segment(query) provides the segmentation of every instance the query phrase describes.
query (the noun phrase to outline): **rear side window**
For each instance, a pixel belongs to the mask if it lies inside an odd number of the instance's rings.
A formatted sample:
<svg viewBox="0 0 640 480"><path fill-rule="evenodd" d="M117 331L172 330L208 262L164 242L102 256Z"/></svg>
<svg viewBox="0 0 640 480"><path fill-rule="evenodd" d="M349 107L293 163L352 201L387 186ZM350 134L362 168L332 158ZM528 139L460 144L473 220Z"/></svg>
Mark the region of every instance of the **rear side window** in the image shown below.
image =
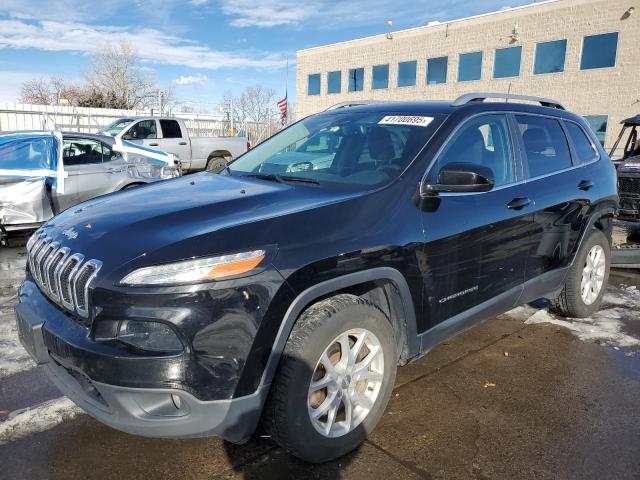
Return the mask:
<svg viewBox="0 0 640 480"><path fill-rule="evenodd" d="M461 128L446 145L438 158L435 168L432 170L434 179L437 178L439 172L449 163L471 163L481 165L490 168L493 172L496 187L515 182L516 178L507 119L505 115L496 114L494 115L485 115L472 119Z"/></svg>
<svg viewBox="0 0 640 480"><path fill-rule="evenodd" d="M593 160L597 157L597 153L592 144L582 129L577 125L571 122L565 122L569 136L570 137L576 152L577 158L580 163L587 163Z"/></svg>
<svg viewBox="0 0 640 480"><path fill-rule="evenodd" d="M160 120L160 122L163 138L182 138L181 130L179 124L176 120Z"/></svg>
<svg viewBox="0 0 640 480"><path fill-rule="evenodd" d="M533 116L515 115L517 120L525 152L530 177L536 177L568 168L572 166L571 158L568 143L559 121L551 118Z"/></svg>

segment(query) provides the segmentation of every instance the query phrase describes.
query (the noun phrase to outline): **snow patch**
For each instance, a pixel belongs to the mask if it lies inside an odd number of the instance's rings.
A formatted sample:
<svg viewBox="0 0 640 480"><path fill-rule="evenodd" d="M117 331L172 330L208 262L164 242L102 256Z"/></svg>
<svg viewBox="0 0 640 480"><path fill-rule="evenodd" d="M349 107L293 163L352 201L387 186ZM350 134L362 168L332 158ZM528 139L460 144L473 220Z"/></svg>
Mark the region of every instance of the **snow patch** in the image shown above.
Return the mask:
<svg viewBox="0 0 640 480"><path fill-rule="evenodd" d="M13 315L9 315L9 319L0 322L0 378L5 377L27 370L34 368L35 364L21 344L18 337L17 325L13 319Z"/></svg>
<svg viewBox="0 0 640 480"><path fill-rule="evenodd" d="M623 332L622 328L624 323L620 320L625 316L625 309L614 307L596 312L592 317L583 319L559 319L546 310L538 310L525 321L526 324L539 324L543 323L561 326L569 329L579 338L584 341L595 341L612 346L623 347L635 347L640 346L640 340Z"/></svg>
<svg viewBox="0 0 640 480"><path fill-rule="evenodd" d="M74 404L71 400L65 397L60 397L35 406L12 412L5 421L0 423L0 445L15 441L35 433L43 432L52 428L65 421L75 418L78 414L83 413L81 409Z"/></svg>

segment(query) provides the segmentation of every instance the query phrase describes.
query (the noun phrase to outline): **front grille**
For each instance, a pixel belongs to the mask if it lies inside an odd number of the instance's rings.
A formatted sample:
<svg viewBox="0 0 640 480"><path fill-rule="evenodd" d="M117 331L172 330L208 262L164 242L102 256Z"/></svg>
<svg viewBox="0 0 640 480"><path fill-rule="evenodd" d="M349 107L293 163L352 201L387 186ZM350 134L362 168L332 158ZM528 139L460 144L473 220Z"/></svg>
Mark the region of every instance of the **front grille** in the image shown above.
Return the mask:
<svg viewBox="0 0 640 480"><path fill-rule="evenodd" d="M618 187L619 193L626 194L635 194L640 195L640 177L620 177L618 180Z"/></svg>
<svg viewBox="0 0 640 480"><path fill-rule="evenodd" d="M102 262L92 259L85 262L83 255L78 253L72 254L69 248L60 246L59 242L53 242L44 232L36 232L27 245L29 267L33 277L41 291L57 304L65 309L87 318L89 310L88 299L89 286L102 266Z"/></svg>

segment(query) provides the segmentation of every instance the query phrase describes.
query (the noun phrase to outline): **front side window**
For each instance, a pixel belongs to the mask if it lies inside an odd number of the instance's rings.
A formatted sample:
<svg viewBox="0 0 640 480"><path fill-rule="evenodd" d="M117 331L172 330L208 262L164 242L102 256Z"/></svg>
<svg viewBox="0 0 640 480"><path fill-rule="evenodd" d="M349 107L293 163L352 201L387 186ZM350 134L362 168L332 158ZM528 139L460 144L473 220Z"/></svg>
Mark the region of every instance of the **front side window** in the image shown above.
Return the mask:
<svg viewBox="0 0 640 480"><path fill-rule="evenodd" d="M417 61L408 61L406 62L400 62L398 65L398 73L397 86L400 87L411 86L415 86L416 82Z"/></svg>
<svg viewBox="0 0 640 480"><path fill-rule="evenodd" d="M327 93L330 94L341 93L341 71L333 71L328 73L327 78Z"/></svg>
<svg viewBox="0 0 640 480"><path fill-rule="evenodd" d="M604 147L606 135L608 120L608 115L589 115L584 117L600 142Z"/></svg>
<svg viewBox="0 0 640 480"><path fill-rule="evenodd" d="M144 120L137 123L133 125L123 137L126 140L134 140L153 139L157 138L156 120Z"/></svg>
<svg viewBox="0 0 640 480"><path fill-rule="evenodd" d="M563 72L565 63L567 40L563 39L564 40L559 40L539 43L536 45L534 67L534 74L542 74Z"/></svg>
<svg viewBox="0 0 640 480"><path fill-rule="evenodd" d="M580 163L587 163L595 159L598 154L591 143L591 142L581 128L576 124L572 122L564 122L570 138L572 142L577 156Z"/></svg>
<svg viewBox="0 0 640 480"><path fill-rule="evenodd" d="M515 77L519 76L520 72L522 46L516 46L518 47L501 48L495 50L494 71L494 78L500 78Z"/></svg>
<svg viewBox="0 0 640 480"><path fill-rule="evenodd" d="M163 138L182 138L182 135L179 123L175 120L162 119L160 122Z"/></svg>
<svg viewBox="0 0 640 480"><path fill-rule="evenodd" d="M376 65L372 67L372 89L384 89L388 88L389 76L389 64L383 65Z"/></svg>
<svg viewBox="0 0 640 480"><path fill-rule="evenodd" d="M111 123L105 127L101 129L98 133L107 134L111 136L115 136L119 134L122 130L131 124L135 120L131 119L123 118L124 119L119 119Z"/></svg>
<svg viewBox="0 0 640 480"><path fill-rule="evenodd" d="M448 57L444 56L446 57L431 58L427 60L427 68L426 81L427 85L446 83L447 77Z"/></svg>
<svg viewBox="0 0 640 480"><path fill-rule="evenodd" d="M319 95L320 93L320 86L321 80L319 72L318 74L312 74L308 75L308 95Z"/></svg>
<svg viewBox="0 0 640 480"><path fill-rule="evenodd" d="M583 40L582 54L580 66L581 70L601 68L611 67L615 66L616 61L618 38L618 32L597 35L585 36Z"/></svg>
<svg viewBox="0 0 640 480"><path fill-rule="evenodd" d="M461 127L449 141L440 154L431 172L433 182L437 181L438 174L448 163L469 163L483 166L489 168L493 173L496 187L515 182L516 176L508 125L506 115L496 114L494 115L485 115L472 119Z"/></svg>
<svg viewBox="0 0 640 480"><path fill-rule="evenodd" d="M341 109L306 118L260 144L230 164L224 174L252 177L266 181L299 183L312 186L356 190L364 189L385 184L396 178L413 159L431 136L441 121L441 116L435 115L398 112L350 112Z"/></svg>
<svg viewBox="0 0 640 480"><path fill-rule="evenodd" d="M364 84L364 68L355 68L349 70L349 80L348 91L351 92L362 91Z"/></svg>
<svg viewBox="0 0 640 480"><path fill-rule="evenodd" d="M524 147L530 178L548 174L568 168L572 166L569 148L564 132L558 120L545 117L522 115L516 115L516 118Z"/></svg>
<svg viewBox="0 0 640 480"><path fill-rule="evenodd" d="M479 80L481 79L482 59L482 52L474 52L470 53L460 54L459 58L458 77L458 81L468 81Z"/></svg>
<svg viewBox="0 0 640 480"><path fill-rule="evenodd" d="M103 150L101 142L95 140L85 139L63 139L63 161L65 166L78 165L100 164L102 161Z"/></svg>

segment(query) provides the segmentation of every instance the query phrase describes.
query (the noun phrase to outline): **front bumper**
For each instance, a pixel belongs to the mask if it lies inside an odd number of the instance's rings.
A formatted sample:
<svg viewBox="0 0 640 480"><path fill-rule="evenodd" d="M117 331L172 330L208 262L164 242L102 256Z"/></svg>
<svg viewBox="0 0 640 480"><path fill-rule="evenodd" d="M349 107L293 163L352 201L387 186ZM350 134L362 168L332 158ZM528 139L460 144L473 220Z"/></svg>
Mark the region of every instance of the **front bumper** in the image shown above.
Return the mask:
<svg viewBox="0 0 640 480"><path fill-rule="evenodd" d="M21 291L21 300L15 308L20 339L25 348L36 362L43 365L52 381L60 390L79 406L98 420L116 429L143 436L180 438L189 437L218 436L234 443L242 443L248 440L257 426L268 390L268 385L262 385L252 394L230 399L210 400L200 400L191 393L166 381L167 388L141 388L98 381L92 378L93 373L112 364L119 364L121 369L126 369L127 365L137 369L151 366L153 362L172 361L169 365L179 369L178 359L138 358L128 358L111 347L98 345L88 339L88 330L68 317L42 296L32 282L25 282ZM30 301L22 301L26 295Z"/></svg>

